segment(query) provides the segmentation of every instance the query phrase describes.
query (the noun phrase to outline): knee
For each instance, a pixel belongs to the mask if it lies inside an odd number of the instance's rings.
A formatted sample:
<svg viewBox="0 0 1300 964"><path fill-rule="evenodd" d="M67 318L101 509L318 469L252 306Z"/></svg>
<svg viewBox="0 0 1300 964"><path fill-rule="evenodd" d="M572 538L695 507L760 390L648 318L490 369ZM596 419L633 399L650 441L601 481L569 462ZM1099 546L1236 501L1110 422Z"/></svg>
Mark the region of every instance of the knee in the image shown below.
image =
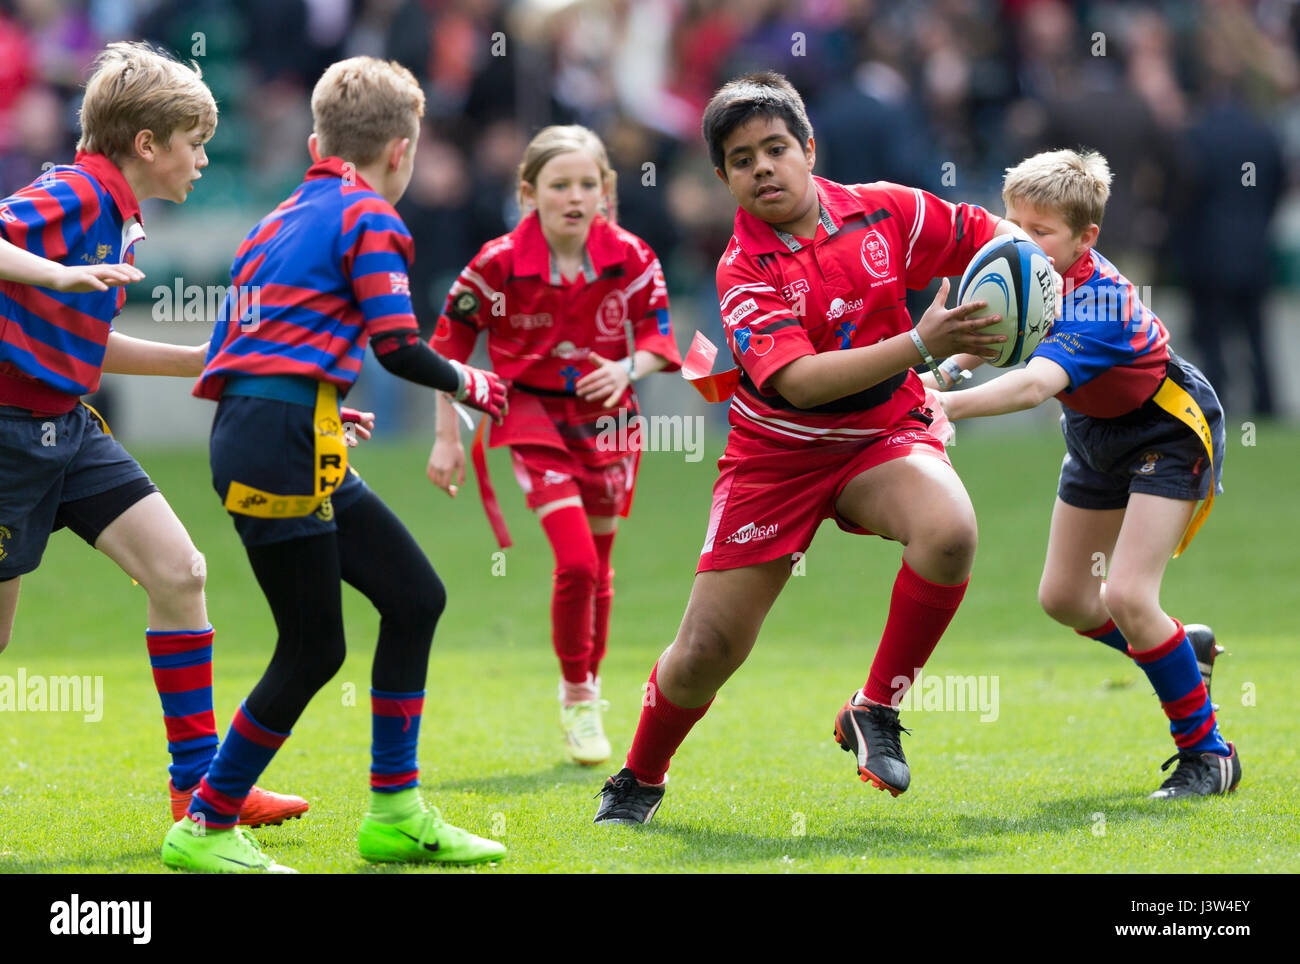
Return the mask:
<svg viewBox="0 0 1300 964"><path fill-rule="evenodd" d="M1090 629L1095 627L1083 624L1092 621L1091 614L1083 599L1071 587L1053 583L1041 582L1038 591L1038 601L1044 612L1053 620L1063 625L1077 629Z"/></svg>
<svg viewBox="0 0 1300 964"><path fill-rule="evenodd" d="M1124 581L1117 582L1112 580L1103 585L1102 596L1105 606L1111 617L1119 627L1132 626L1150 615L1159 613L1159 606L1156 598L1143 586Z"/></svg>
<svg viewBox="0 0 1300 964"><path fill-rule="evenodd" d="M577 555L557 561L557 565L554 571L554 580L556 587L571 587L594 588L598 581L598 560L593 550L593 553Z"/></svg>
<svg viewBox="0 0 1300 964"><path fill-rule="evenodd" d="M964 580L969 574L974 560L978 539L977 527L973 513L962 513L922 530L913 540L923 552L930 579L941 584L955 584Z"/></svg>
<svg viewBox="0 0 1300 964"><path fill-rule="evenodd" d="M743 662L748 651L748 647L728 633L727 629L709 622L702 622L690 627L683 626L674 643L674 650L678 652L679 667L692 682L712 679L720 671L729 674Z"/></svg>
<svg viewBox="0 0 1300 964"><path fill-rule="evenodd" d="M425 579L421 580L417 588L405 598L405 616L404 621L423 637L431 639L441 616L445 610L447 601L446 589L440 578L430 569Z"/></svg>
<svg viewBox="0 0 1300 964"><path fill-rule="evenodd" d="M304 668L304 677L312 692L320 691L341 669L346 655L346 647L342 630L333 633L322 635L314 649L309 663Z"/></svg>
<svg viewBox="0 0 1300 964"><path fill-rule="evenodd" d="M206 560L202 553L191 547L188 555L182 553L158 560L142 581L149 595L157 599L179 600L202 596L206 580Z"/></svg>

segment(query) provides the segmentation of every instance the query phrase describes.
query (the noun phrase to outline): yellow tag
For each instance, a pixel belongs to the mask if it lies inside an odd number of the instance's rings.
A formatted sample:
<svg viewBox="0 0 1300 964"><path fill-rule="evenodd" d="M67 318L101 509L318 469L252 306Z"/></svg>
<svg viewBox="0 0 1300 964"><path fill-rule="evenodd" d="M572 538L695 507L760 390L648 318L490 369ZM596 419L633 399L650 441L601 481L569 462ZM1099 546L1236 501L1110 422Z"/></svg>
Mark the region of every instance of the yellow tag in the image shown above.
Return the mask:
<svg viewBox="0 0 1300 964"><path fill-rule="evenodd" d="M283 495L266 492L238 482L231 482L225 501L225 508L230 512L262 518L295 518L309 515L328 505L321 513L322 518L332 518L332 506L329 502L330 496L344 480L347 470L347 447L340 419L336 386L327 382L319 382L314 417L315 442L314 453L314 493L310 495Z"/></svg>
<svg viewBox="0 0 1300 964"><path fill-rule="evenodd" d="M1153 398L1154 402L1162 409L1180 420L1195 432L1203 443L1207 455L1210 486L1208 495L1191 520L1179 544L1173 554L1173 558L1178 558L1188 546L1199 529L1211 512L1215 497L1213 439L1211 431L1199 405L1187 392L1170 379L1166 377Z"/></svg>
<svg viewBox="0 0 1300 964"><path fill-rule="evenodd" d="M103 416L92 406L81 400L80 404L87 408L100 425L104 433L112 438L112 433Z"/></svg>

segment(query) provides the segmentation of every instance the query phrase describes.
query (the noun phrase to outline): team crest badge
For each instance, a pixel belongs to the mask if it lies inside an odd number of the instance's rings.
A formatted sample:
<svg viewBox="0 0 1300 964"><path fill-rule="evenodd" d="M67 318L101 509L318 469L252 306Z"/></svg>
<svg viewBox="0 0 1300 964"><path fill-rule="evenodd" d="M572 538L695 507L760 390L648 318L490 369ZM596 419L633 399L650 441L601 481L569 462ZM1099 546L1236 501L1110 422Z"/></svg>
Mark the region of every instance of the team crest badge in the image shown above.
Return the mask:
<svg viewBox="0 0 1300 964"><path fill-rule="evenodd" d="M861 244L860 253L862 263L865 269L875 278L884 279L889 273L889 251L885 240L878 230L873 229L866 234Z"/></svg>
<svg viewBox="0 0 1300 964"><path fill-rule="evenodd" d="M5 546L5 542L12 538L11 532L5 526L0 526L0 561L7 557L7 551Z"/></svg>
<svg viewBox="0 0 1300 964"><path fill-rule="evenodd" d="M1137 474L1148 475L1155 473L1157 461L1162 457L1162 453L1156 452L1147 452L1142 456L1143 464L1136 469Z"/></svg>
<svg viewBox="0 0 1300 964"><path fill-rule="evenodd" d="M317 426L317 430L319 435L327 437L340 435L341 429L341 424L335 419L331 417L327 417L318 421Z"/></svg>
<svg viewBox="0 0 1300 964"><path fill-rule="evenodd" d="M480 306L480 301L474 293L469 291L464 291L452 298L451 312L454 317L463 319L476 313Z"/></svg>
<svg viewBox="0 0 1300 964"><path fill-rule="evenodd" d="M333 520L334 516L334 512L331 499L327 496L313 514L320 520L324 522L329 522Z"/></svg>
<svg viewBox="0 0 1300 964"><path fill-rule="evenodd" d="M623 330L623 324L627 317L627 297L622 291L614 290L607 294L601 302L596 313L596 324L600 333L609 336L621 335Z"/></svg>

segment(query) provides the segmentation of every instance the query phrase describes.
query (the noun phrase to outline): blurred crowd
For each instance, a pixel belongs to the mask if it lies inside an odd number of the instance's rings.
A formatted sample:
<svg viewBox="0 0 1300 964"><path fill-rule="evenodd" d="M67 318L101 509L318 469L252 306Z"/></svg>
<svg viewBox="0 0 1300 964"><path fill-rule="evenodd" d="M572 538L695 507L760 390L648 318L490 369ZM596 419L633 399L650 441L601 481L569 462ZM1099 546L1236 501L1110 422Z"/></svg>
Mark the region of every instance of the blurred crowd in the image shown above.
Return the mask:
<svg viewBox="0 0 1300 964"><path fill-rule="evenodd" d="M730 234L734 204L712 172L698 131L702 107L721 82L746 69L772 68L785 72L805 96L816 135L819 174L841 181L895 180L1000 210L1001 171L1031 152L1084 145L1107 154L1115 180L1099 246L1138 285L1177 284L1191 293L1197 357L1217 386L1241 372L1242 403L1265 415L1276 405L1264 361L1263 298L1273 284L1300 284L1300 240L1274 221L1300 177L1300 7L1292 0L1083 0L608 0L0 0L0 189L11 192L39 174L43 163L68 159L75 143L78 90L94 53L109 39L148 38L199 64L222 109L209 172L184 211L157 212L163 219L192 217L188 208L247 210L249 224L295 186L306 166L310 87L328 63L348 55L367 54L399 60L422 80L429 102L415 173L401 211L415 236L418 259L412 289L423 324L431 325L452 278L483 242L510 229L518 218L514 174L527 138L545 123L585 123L604 137L619 175L618 219L660 253L674 297L699 306L704 324L715 262ZM208 280L219 281L233 252L216 251ZM1245 348L1239 363L1228 340L1241 336Z"/></svg>

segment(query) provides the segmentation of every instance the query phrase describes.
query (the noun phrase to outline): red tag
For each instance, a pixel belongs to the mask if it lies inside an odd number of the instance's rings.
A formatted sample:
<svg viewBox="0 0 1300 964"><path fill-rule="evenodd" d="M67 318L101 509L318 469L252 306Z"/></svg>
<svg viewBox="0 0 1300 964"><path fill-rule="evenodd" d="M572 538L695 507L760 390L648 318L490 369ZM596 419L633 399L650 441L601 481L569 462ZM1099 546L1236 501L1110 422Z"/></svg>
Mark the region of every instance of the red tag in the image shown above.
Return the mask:
<svg viewBox="0 0 1300 964"><path fill-rule="evenodd" d="M716 374L710 374L719 350L701 332L697 331L681 368L682 375L708 402L722 402L733 396L740 379L740 368L735 368Z"/></svg>

